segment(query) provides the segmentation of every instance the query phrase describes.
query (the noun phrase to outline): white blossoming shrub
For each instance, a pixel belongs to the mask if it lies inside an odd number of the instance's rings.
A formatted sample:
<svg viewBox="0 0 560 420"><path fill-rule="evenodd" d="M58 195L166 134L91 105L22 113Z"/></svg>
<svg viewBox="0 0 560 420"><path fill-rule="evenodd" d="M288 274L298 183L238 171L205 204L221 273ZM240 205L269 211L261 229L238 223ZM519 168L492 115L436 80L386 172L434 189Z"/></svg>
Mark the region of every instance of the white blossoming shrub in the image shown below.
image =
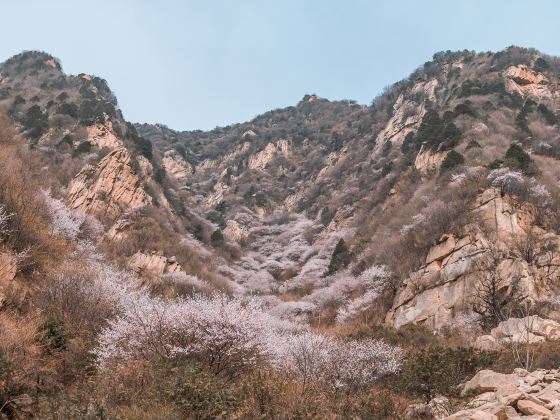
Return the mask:
<svg viewBox="0 0 560 420"><path fill-rule="evenodd" d="M354 299L350 300L344 305L338 309L336 322L343 323L356 318L361 314L366 313L375 303L384 290L393 275L385 266L378 265L374 265L365 270L357 279L360 285L365 288L365 292L360 296Z"/></svg>
<svg viewBox="0 0 560 420"><path fill-rule="evenodd" d="M48 191L43 193L45 202L51 221L51 234L63 237L70 240L76 239L80 231L80 229L86 218L85 214L77 212L66 207L62 201L54 198L51 195Z"/></svg>
<svg viewBox="0 0 560 420"><path fill-rule="evenodd" d="M352 390L367 386L384 376L397 373L401 365L402 355L401 349L387 344L381 340L368 339L347 341L310 332L290 336L284 345L278 347L278 359L283 369L296 375L304 384L310 381L321 381L325 382L334 388Z"/></svg>
<svg viewBox="0 0 560 420"><path fill-rule="evenodd" d="M544 185L536 183L536 181L532 179L532 184L529 189L530 197L542 207L549 206L552 202L552 196L548 190Z"/></svg>
<svg viewBox="0 0 560 420"><path fill-rule="evenodd" d="M123 305L122 312L99 337L99 346L96 352L101 364L141 358L146 359L188 356L203 362L214 372L234 376L242 372L246 367L258 365L270 357L268 336L276 334L284 334L287 330L299 328L294 325L277 320L264 312L252 301L244 302L240 298L230 299L222 295L208 297L198 296L168 300L150 297L147 293L138 292Z"/></svg>
<svg viewBox="0 0 560 420"><path fill-rule="evenodd" d="M346 342L306 330L301 326L288 321L283 321L263 311L255 301L216 295L208 297L200 296L167 300L152 297L140 290L124 297L119 313L99 336L95 353L101 366L123 363L129 360L145 359L149 360L188 357L203 363L215 373L234 378L249 368L269 366L281 371L295 373L302 381L317 380L325 381L335 387L354 387L366 385L383 375L396 372L401 361L401 350L377 340L350 341Z"/></svg>
<svg viewBox="0 0 560 420"><path fill-rule="evenodd" d="M9 233L9 227L8 225L9 221L12 217L12 215L8 213L3 205L0 205L0 242L4 241L7 237Z"/></svg>
<svg viewBox="0 0 560 420"><path fill-rule="evenodd" d="M486 178L491 182L491 185L499 189L503 192L508 192L517 188L525 183L525 179L523 175L520 171L516 171L506 167L492 170Z"/></svg>

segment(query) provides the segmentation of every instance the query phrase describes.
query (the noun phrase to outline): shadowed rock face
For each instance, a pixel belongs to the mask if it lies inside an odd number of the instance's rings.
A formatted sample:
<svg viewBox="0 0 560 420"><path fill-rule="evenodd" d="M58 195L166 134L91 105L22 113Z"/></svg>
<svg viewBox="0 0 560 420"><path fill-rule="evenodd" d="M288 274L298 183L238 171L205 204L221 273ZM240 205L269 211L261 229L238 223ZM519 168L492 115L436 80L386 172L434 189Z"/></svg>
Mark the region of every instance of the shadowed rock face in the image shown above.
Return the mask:
<svg viewBox="0 0 560 420"><path fill-rule="evenodd" d="M112 218L118 217L123 209L151 204L151 197L146 194L141 180L131 167L131 157L129 152L122 147L105 156L96 167L86 167L73 179L69 186L68 201L70 207L97 216L108 216Z"/></svg>

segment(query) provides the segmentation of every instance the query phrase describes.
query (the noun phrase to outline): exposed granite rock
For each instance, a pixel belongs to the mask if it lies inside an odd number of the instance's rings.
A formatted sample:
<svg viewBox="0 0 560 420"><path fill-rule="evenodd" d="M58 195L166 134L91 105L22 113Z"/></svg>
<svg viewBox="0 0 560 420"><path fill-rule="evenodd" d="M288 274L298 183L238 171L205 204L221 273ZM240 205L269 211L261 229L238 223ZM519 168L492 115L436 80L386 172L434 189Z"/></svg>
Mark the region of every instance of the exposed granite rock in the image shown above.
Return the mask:
<svg viewBox="0 0 560 420"><path fill-rule="evenodd" d="M502 395L509 395L515 392L520 378L515 374L503 374L494 372L490 370L481 370L470 380L465 384L462 390L462 395L474 392L482 393L495 392Z"/></svg>
<svg viewBox="0 0 560 420"><path fill-rule="evenodd" d="M475 224L464 229L468 234L461 238L456 238L450 235L444 235L436 245L430 249L427 255L425 265L403 282L403 286L397 295L392 308L387 315L386 322L398 328L409 323L422 323L433 329L439 329L451 324L455 317L467 313L477 284L476 267L489 251L491 246L490 241ZM472 211L478 224L483 225L494 232L500 246L506 247L505 243L524 234L524 228L531 225L531 216L529 212L514 207L507 196L502 197L496 189L488 189L478 196ZM537 290L535 283L539 276L540 267L530 266L523 259L511 257L502 260L496 268L504 281L504 286L508 286L514 277L518 280L528 297L536 299L544 292ZM491 339L485 339L485 346L495 347Z"/></svg>
<svg viewBox="0 0 560 420"><path fill-rule="evenodd" d="M545 341L553 341L560 340L560 323L549 319L544 319L538 316L529 316L524 318L511 318L498 324L498 326L491 330L491 334L478 337L475 343L475 346L482 349L498 349L506 345L513 343L537 343Z"/></svg>
<svg viewBox="0 0 560 420"><path fill-rule="evenodd" d="M163 166L166 172L170 177L175 179L179 181L183 181L195 172L191 164L185 161L179 153L174 150L169 150L164 153L162 160Z"/></svg>
<svg viewBox="0 0 560 420"><path fill-rule="evenodd" d="M132 256L129 261L129 267L134 271L145 276L158 276L169 273L174 273L183 271L181 265L177 263L175 257L166 257L155 252L147 253L139 251Z"/></svg>
<svg viewBox="0 0 560 420"><path fill-rule="evenodd" d="M426 82L420 82L415 84L412 89L412 93L416 94L419 93L423 93L426 98L430 101L435 102L436 100L436 95L435 91L439 83L437 79L432 79Z"/></svg>
<svg viewBox="0 0 560 420"><path fill-rule="evenodd" d="M71 208L99 216L108 216L112 218L118 217L123 209L151 204L152 200L150 196L146 194L142 182L131 166L132 157L126 149L120 148L106 155L96 167L88 166L81 170L70 183L67 202Z"/></svg>
<svg viewBox="0 0 560 420"><path fill-rule="evenodd" d="M428 253L427 264L404 282L404 287L397 296L392 309L387 316L387 322L398 328L406 324L422 322L434 329L438 329L448 324L455 315L468 306L469 291L474 289L475 278L468 275L473 269L476 262L485 251L487 244L484 238L480 235L468 236L458 240L448 235Z"/></svg>
<svg viewBox="0 0 560 420"><path fill-rule="evenodd" d="M18 260L16 256L11 252L2 251L0 254L0 309L2 306L6 299L6 297L13 289L18 287L14 282L17 272Z"/></svg>
<svg viewBox="0 0 560 420"><path fill-rule="evenodd" d="M226 223L226 227L223 231L223 234L226 239L233 242L240 243L244 241L248 238L250 232L247 226L241 224L235 220L228 220Z"/></svg>
<svg viewBox="0 0 560 420"><path fill-rule="evenodd" d="M267 144L265 149L250 156L248 164L249 169L258 170L264 170L273 159L277 156L282 156L287 158L289 153L289 145L286 139L281 139L276 142Z"/></svg>
<svg viewBox="0 0 560 420"><path fill-rule="evenodd" d="M345 228L349 228L352 224L353 221L354 209L352 206L346 205L338 209L335 215L330 222L327 227L327 231L332 232L341 230Z"/></svg>
<svg viewBox="0 0 560 420"><path fill-rule="evenodd" d="M9 252L0 252L0 285L11 281L15 278L17 271L17 257L13 253Z"/></svg>
<svg viewBox="0 0 560 420"><path fill-rule="evenodd" d="M503 374L494 372L490 370L483 370L479 372L462 387L462 395L479 392L484 392L475 397L467 404L467 408L459 411L445 418L450 419L464 419L487 418L510 419L520 418L543 419L548 418L553 419L560 418L560 374L558 370L545 370L539 369L529 373L524 369L515 369L513 374Z"/></svg>
<svg viewBox="0 0 560 420"><path fill-rule="evenodd" d="M214 186L213 190L206 199L206 205L211 209L224 200L224 194L229 190L229 186L223 182L219 180Z"/></svg>
<svg viewBox="0 0 560 420"><path fill-rule="evenodd" d="M100 149L105 148L112 150L123 147L124 145L123 141L117 137L113 130L111 121L105 113L105 120L103 124L97 123L91 126L87 127L87 138L89 142L95 145Z"/></svg>
<svg viewBox="0 0 560 420"><path fill-rule="evenodd" d="M442 163L445 159L449 151L435 152L422 146L421 149L416 157L414 165L417 170L421 173L425 175L431 173L437 173Z"/></svg>
<svg viewBox="0 0 560 420"><path fill-rule="evenodd" d="M510 93L517 93L524 97L528 96L540 99L551 98L552 95L547 85L548 81L544 75L528 68L524 65L520 65L516 66L511 66L505 71L504 76L506 80L506 90Z"/></svg>
<svg viewBox="0 0 560 420"><path fill-rule="evenodd" d="M386 141L390 141L395 145L401 145L407 134L417 130L426 111L424 105L419 105L412 101L404 99L404 95L400 94L393 107L393 115L385 127L378 135L376 139L376 145L374 149L374 154L378 153L382 148Z"/></svg>
<svg viewBox="0 0 560 420"><path fill-rule="evenodd" d="M256 133L252 130L248 130L244 132L243 131L242 137L243 139L256 137Z"/></svg>

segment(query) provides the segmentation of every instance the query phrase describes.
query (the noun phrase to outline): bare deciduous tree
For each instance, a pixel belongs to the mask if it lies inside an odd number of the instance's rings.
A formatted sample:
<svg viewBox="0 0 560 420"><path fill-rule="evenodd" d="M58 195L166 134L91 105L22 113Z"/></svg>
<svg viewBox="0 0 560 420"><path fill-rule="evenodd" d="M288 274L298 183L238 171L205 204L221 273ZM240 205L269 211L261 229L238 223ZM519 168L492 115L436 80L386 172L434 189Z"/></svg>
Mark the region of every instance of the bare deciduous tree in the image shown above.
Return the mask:
<svg viewBox="0 0 560 420"><path fill-rule="evenodd" d="M513 272L511 278L504 278L499 266L508 256L493 243L484 256L479 259L476 264L472 273L476 276L476 284L472 298L472 303L473 311L480 316L480 324L483 329L488 330L494 327L500 322L509 318L513 310L522 302L525 297L519 287L520 276Z"/></svg>

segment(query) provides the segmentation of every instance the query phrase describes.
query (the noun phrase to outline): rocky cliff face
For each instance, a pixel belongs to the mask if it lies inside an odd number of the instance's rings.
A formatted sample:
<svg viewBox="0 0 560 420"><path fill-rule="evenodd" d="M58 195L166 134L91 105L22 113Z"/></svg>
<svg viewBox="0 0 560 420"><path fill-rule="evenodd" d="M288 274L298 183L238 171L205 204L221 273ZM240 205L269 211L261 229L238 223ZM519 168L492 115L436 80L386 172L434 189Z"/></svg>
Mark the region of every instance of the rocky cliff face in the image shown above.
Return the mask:
<svg viewBox="0 0 560 420"><path fill-rule="evenodd" d="M472 212L476 222L467 227L465 236L457 238L452 235L444 235L435 246L431 248L421 269L413 273L403 284L403 288L398 294L393 306L387 317L387 322L397 328L410 323L422 323L436 330L453 325L456 319L470 312L476 297L477 288L480 281L480 270L495 270L502 279L501 286L506 290L512 286L512 282L519 281L523 283L522 288L527 299L543 300L550 291L543 287L543 278L549 270L549 266L558 263L550 260L545 264L534 263L530 265L519 256L508 252L490 267L484 262L496 248L513 249L515 241L522 241L531 225L530 214L522 209L514 209L510 198L501 196L498 190L490 189L478 196ZM560 240L556 235L541 233L538 240L544 242Z"/></svg>
<svg viewBox="0 0 560 420"><path fill-rule="evenodd" d="M151 204L152 198L146 194L140 175L133 170L130 152L123 148L119 148L105 156L97 166L84 168L70 183L68 195L68 203L71 208L99 216L107 215L111 218L117 218L124 209Z"/></svg>
<svg viewBox="0 0 560 420"><path fill-rule="evenodd" d="M545 99L553 97L548 86L549 82L544 75L528 68L523 65L518 66L511 66L505 71L506 85L506 90L511 93L517 93L524 97L528 96L538 99Z"/></svg>
<svg viewBox="0 0 560 420"><path fill-rule="evenodd" d="M182 158L176 151L170 150L165 153L162 160L163 166L167 174L171 177L181 182L186 180L194 171L191 165Z"/></svg>

